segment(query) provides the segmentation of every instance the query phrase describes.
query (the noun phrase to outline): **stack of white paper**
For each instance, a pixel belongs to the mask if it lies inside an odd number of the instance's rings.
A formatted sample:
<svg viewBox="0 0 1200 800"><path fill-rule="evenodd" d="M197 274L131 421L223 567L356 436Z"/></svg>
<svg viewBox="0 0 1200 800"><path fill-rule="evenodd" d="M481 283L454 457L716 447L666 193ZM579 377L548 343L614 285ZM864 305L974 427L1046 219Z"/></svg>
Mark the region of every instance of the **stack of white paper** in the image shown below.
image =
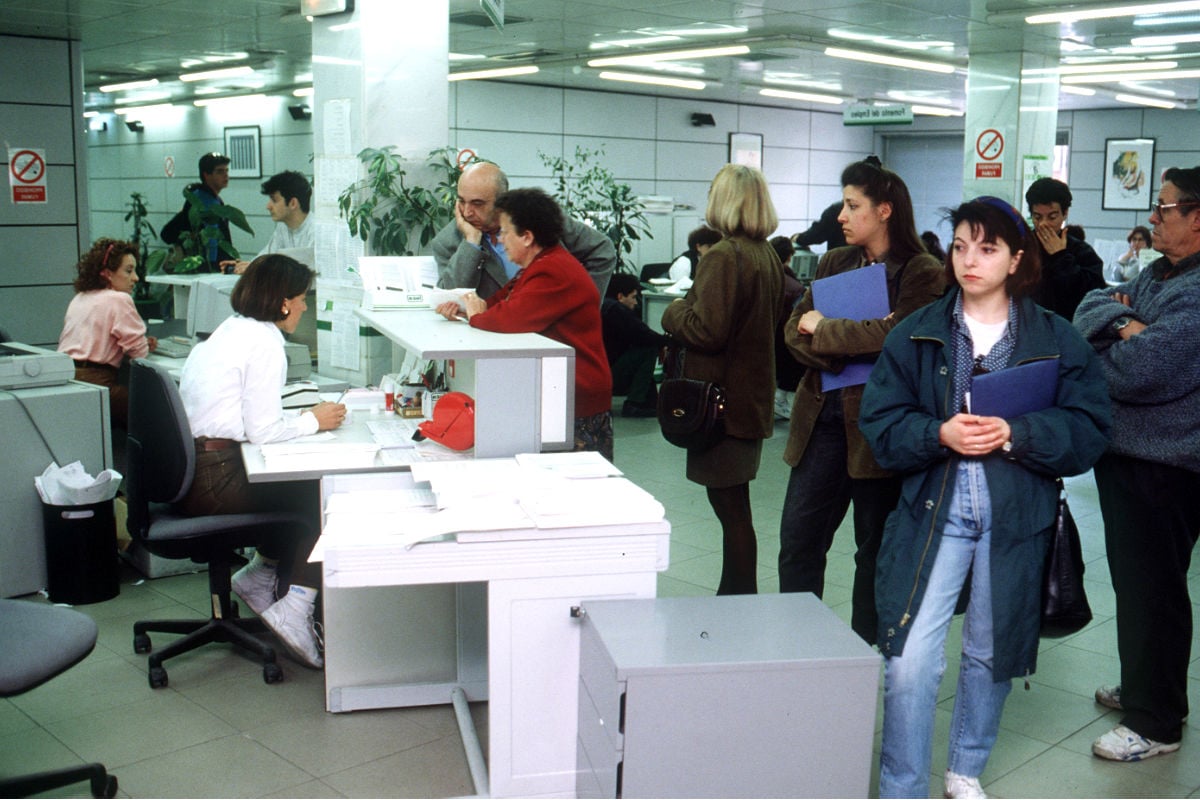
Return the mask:
<svg viewBox="0 0 1200 800"><path fill-rule="evenodd" d="M374 465L379 446L374 443L304 442L294 440L290 442L263 444L260 449L267 469L285 471L320 469L334 470L341 469L368 468Z"/></svg>

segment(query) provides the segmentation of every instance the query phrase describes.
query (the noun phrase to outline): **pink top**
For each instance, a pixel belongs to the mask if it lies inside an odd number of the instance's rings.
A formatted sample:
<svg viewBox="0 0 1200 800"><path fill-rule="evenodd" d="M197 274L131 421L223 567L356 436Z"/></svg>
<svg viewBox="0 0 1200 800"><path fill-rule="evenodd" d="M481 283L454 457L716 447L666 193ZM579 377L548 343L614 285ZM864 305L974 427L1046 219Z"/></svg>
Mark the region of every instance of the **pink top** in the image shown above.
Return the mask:
<svg viewBox="0 0 1200 800"><path fill-rule="evenodd" d="M76 293L68 306L57 350L77 359L119 367L124 356L128 354L130 358L141 358L149 353L149 345L145 335L146 325L138 313L130 294L109 289Z"/></svg>

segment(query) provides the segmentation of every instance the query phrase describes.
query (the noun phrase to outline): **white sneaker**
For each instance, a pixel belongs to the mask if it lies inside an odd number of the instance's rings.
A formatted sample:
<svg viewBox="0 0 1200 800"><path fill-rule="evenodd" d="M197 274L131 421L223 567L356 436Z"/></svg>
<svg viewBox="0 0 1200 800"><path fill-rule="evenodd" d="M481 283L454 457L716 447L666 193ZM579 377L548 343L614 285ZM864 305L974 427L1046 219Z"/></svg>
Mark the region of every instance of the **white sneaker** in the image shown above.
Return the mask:
<svg viewBox="0 0 1200 800"><path fill-rule="evenodd" d="M317 624L313 618L313 603L296 594L295 587L289 593L265 610L261 615L263 621L300 663L315 669L323 669L324 663L321 651L323 647Z"/></svg>
<svg viewBox="0 0 1200 800"><path fill-rule="evenodd" d="M776 389L774 403L774 413L777 420L789 420L791 412L792 400L795 394Z"/></svg>
<svg viewBox="0 0 1200 800"><path fill-rule="evenodd" d="M1138 761L1155 756L1176 751L1180 748L1181 742L1167 743L1149 739L1142 736L1124 725L1119 725L1096 740L1091 747L1096 756L1110 760L1126 762Z"/></svg>
<svg viewBox="0 0 1200 800"><path fill-rule="evenodd" d="M947 770L945 774L944 784L945 788L944 793L945 798L988 798L982 787L978 778L961 775Z"/></svg>
<svg viewBox="0 0 1200 800"><path fill-rule="evenodd" d="M233 591L255 614L261 617L268 608L276 603L277 573L276 569L263 566L253 559L231 577L231 586Z"/></svg>

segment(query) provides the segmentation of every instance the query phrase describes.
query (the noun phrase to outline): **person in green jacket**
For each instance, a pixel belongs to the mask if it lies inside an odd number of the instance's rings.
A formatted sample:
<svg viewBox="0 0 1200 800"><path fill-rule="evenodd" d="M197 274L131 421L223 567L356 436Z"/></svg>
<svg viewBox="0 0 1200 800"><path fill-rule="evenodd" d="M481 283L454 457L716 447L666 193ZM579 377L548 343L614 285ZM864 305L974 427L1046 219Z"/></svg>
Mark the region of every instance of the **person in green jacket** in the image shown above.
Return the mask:
<svg viewBox="0 0 1200 800"><path fill-rule="evenodd" d="M1085 473L1105 450L1111 417L1106 381L1097 355L1065 319L1036 305L1029 297L1039 278L1037 242L1015 208L1001 199L981 196L950 213L954 237L945 273L955 287L942 299L911 314L889 333L863 394L858 424L880 465L904 476L898 508L887 519L877 563L878 644L885 659L884 710L879 797L928 797L934 719L940 681L946 668L945 637L961 592L969 590L945 781L946 797L985 797L979 780L993 745L1012 678L1034 672L1040 624L1040 585L1058 497L1055 477ZM1052 406L1008 419L973 415L965 407L973 376L1043 359L1057 361L1057 386Z"/></svg>

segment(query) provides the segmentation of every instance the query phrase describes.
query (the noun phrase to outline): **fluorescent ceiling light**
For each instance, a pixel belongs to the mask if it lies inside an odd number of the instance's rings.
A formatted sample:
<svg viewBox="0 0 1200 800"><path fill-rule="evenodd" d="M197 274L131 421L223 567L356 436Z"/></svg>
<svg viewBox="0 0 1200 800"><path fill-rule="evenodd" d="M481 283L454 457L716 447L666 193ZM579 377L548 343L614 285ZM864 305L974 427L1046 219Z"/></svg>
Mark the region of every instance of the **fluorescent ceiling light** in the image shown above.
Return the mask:
<svg viewBox="0 0 1200 800"><path fill-rule="evenodd" d="M1131 39L1131 45L1137 47L1152 47L1170 45L1184 44L1200 42L1200 33L1190 33L1186 34L1148 36L1140 37L1135 37Z"/></svg>
<svg viewBox="0 0 1200 800"><path fill-rule="evenodd" d="M314 94L314 86L307 86L295 89L292 93L294 97L308 97Z"/></svg>
<svg viewBox="0 0 1200 800"><path fill-rule="evenodd" d="M935 40L906 40L893 38L888 36L856 31L847 29L831 28L826 31L832 37L846 40L870 42L897 49L923 51L935 49L945 49L952 48L954 43L949 41Z"/></svg>
<svg viewBox="0 0 1200 800"><path fill-rule="evenodd" d="M1113 96L1118 101L1127 103L1147 106L1165 109L1175 109L1180 107L1179 104L1171 101L1145 97L1121 93L1118 93Z"/></svg>
<svg viewBox="0 0 1200 800"><path fill-rule="evenodd" d="M532 65L518 66L453 73L448 75L448 81L454 81L483 79L532 74L539 72L539 68L533 64Z"/></svg>
<svg viewBox="0 0 1200 800"><path fill-rule="evenodd" d="M118 115L126 115L151 111L156 111L176 107L170 103L155 104L140 106L131 106L116 108L113 112Z"/></svg>
<svg viewBox="0 0 1200 800"><path fill-rule="evenodd" d="M944 117L959 117L963 116L963 112L950 108L946 108L916 104L910 106L913 114Z"/></svg>
<svg viewBox="0 0 1200 800"><path fill-rule="evenodd" d="M1096 90L1085 87L1066 85L1060 85L1060 92L1080 96L1090 97L1096 95Z"/></svg>
<svg viewBox="0 0 1200 800"><path fill-rule="evenodd" d="M361 59L350 59L331 56L314 54L311 61L315 64L322 64L338 66L342 66L359 67L363 65Z"/></svg>
<svg viewBox="0 0 1200 800"><path fill-rule="evenodd" d="M82 118L89 119L98 116L100 112L96 110L87 110L82 113Z"/></svg>
<svg viewBox="0 0 1200 800"><path fill-rule="evenodd" d="M955 69L954 65L891 56L862 51L850 50L832 47L827 47L824 51L826 55L835 57L909 69L915 69L946 74L954 73Z"/></svg>
<svg viewBox="0 0 1200 800"><path fill-rule="evenodd" d="M650 62L672 60L680 60L737 55L743 55L749 53L749 47L744 45L728 46L664 52L623 56L618 56L589 60L586 65L593 67L644 65Z"/></svg>
<svg viewBox="0 0 1200 800"><path fill-rule="evenodd" d="M704 90L707 84L703 81L660 76L608 71L603 71L598 74L601 79L671 87L692 90Z"/></svg>
<svg viewBox="0 0 1200 800"><path fill-rule="evenodd" d="M1081 63L1060 66L1056 67L1022 70L1022 76L1058 74L1063 75L1069 75L1101 73L1158 71L1177 68L1178 64L1174 61L1152 61L1152 62L1090 63L1085 64Z"/></svg>
<svg viewBox="0 0 1200 800"><path fill-rule="evenodd" d="M769 71L764 73L762 80L766 83L785 86L792 86L829 92L843 92L843 85L839 82L833 82L812 80L810 76L800 73L794 73Z"/></svg>
<svg viewBox="0 0 1200 800"><path fill-rule="evenodd" d="M137 93L136 95L125 97L117 101L118 104L128 105L135 104L147 104L153 101L168 100L171 96L171 91L159 91L153 92Z"/></svg>
<svg viewBox="0 0 1200 800"><path fill-rule="evenodd" d="M463 54L451 52L448 54L449 62L457 62L479 60L486 59L487 56L480 54Z"/></svg>
<svg viewBox="0 0 1200 800"><path fill-rule="evenodd" d="M201 81L243 76L253 74L254 70L250 66L244 65L242 66L225 68L182 74L178 77L181 81L188 82Z"/></svg>
<svg viewBox="0 0 1200 800"><path fill-rule="evenodd" d="M1062 76L1061 82L1074 84L1083 83L1119 83L1127 79L1128 74L1122 71L1110 73ZM1200 78L1200 69L1180 70L1176 70L1156 72L1145 72L1137 75L1137 80L1142 81L1171 80Z"/></svg>
<svg viewBox="0 0 1200 800"><path fill-rule="evenodd" d="M1107 48L1108 52L1113 55L1127 55L1142 56L1154 54L1160 54L1175 53L1178 49L1175 45L1162 45L1150 47L1136 47L1131 45Z"/></svg>
<svg viewBox="0 0 1200 800"><path fill-rule="evenodd" d="M1171 15L1139 16L1134 19L1132 23L1135 27L1152 27L1187 24L1195 24L1200 23L1200 14L1183 14L1181 15Z"/></svg>
<svg viewBox="0 0 1200 800"><path fill-rule="evenodd" d="M720 23L708 23L703 22L679 29L655 29L653 32L664 35L671 35L683 37L694 36L733 35L743 34L748 31L748 27L731 25Z"/></svg>
<svg viewBox="0 0 1200 800"><path fill-rule="evenodd" d="M679 41L682 37L675 35L661 34L663 35L647 35L639 37L599 41L589 43L589 49L596 50L614 47L634 47L668 43L668 42Z"/></svg>
<svg viewBox="0 0 1200 800"><path fill-rule="evenodd" d="M839 97L829 95L765 88L759 90L759 95L770 97L836 105L844 103L844 99Z"/></svg>
<svg viewBox="0 0 1200 800"><path fill-rule="evenodd" d="M111 92L116 92L155 86L159 84L158 78L151 78L149 79L139 80L99 86L99 90L106 93Z"/></svg>
<svg viewBox="0 0 1200 800"><path fill-rule="evenodd" d="M1031 15L1024 18L1027 24L1069 23L1084 20L1115 18L1148 14L1196 11L1200 10L1200 0L1179 0L1175 2L1147 3L1132 5L1102 7Z"/></svg>
<svg viewBox="0 0 1200 800"><path fill-rule="evenodd" d="M1177 92L1167 89L1162 89L1151 87L1136 81L1124 81L1118 85L1134 91L1165 97L1177 97Z"/></svg>
<svg viewBox="0 0 1200 800"><path fill-rule="evenodd" d="M198 107L204 107L220 105L260 102L267 99L266 94L249 94L245 95L240 95L216 98L207 98L194 100L193 104Z"/></svg>

